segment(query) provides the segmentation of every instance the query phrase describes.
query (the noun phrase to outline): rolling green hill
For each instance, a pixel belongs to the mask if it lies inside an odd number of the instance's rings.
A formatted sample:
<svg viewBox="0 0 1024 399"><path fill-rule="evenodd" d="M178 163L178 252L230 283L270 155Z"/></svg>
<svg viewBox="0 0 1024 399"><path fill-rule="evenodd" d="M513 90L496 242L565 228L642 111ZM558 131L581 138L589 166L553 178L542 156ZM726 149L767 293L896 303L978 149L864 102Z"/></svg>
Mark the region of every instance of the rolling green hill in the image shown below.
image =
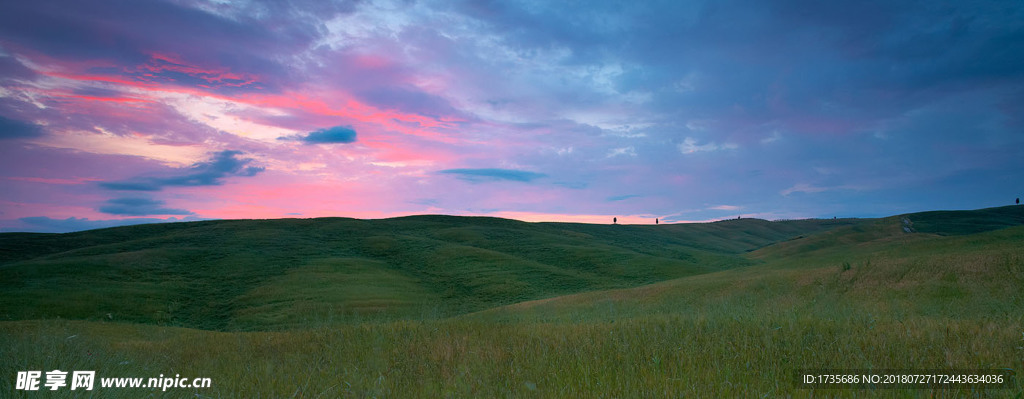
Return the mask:
<svg viewBox="0 0 1024 399"><path fill-rule="evenodd" d="M928 233L906 233L901 230L901 218L922 215L933 217L934 212L872 220L778 243L749 253L747 257L761 261L754 265L625 289L583 293L520 303L476 313L472 317L501 315L550 321L587 316L603 319L602 311L619 307L632 308L628 315L674 314L685 308L704 309L721 305L722 299L757 298L749 303L751 309L778 311L781 302L802 309L835 306L844 302L864 308L877 307L876 312L884 313L897 306L910 314L963 318L1013 315L1018 319L1024 306L1024 225L1009 226L1002 220L991 220L992 226L973 226L969 228L982 233L945 235ZM961 219L975 219L972 211L950 212L953 221L935 221L962 230ZM983 214L1014 211L1018 209L979 210Z"/></svg>
<svg viewBox="0 0 1024 399"><path fill-rule="evenodd" d="M8 320L46 318L105 319L222 330L260 330L353 320L453 315L529 300L586 291L628 287L753 264L738 254L800 235L859 222L848 220L773 222L752 219L690 225L641 226L532 223L481 217L419 216L380 220L361 220L334 218L302 220L234 220L131 226L64 234L0 234L0 318Z"/></svg>
<svg viewBox="0 0 1024 399"><path fill-rule="evenodd" d="M1004 207L991 208L969 211L936 211L924 212L907 215L913 229L918 232L931 233L942 235L963 235L995 230L1024 224L1024 207L1018 206L1006 206Z"/></svg>
<svg viewBox="0 0 1024 399"><path fill-rule="evenodd" d="M216 221L123 227L66 234L0 234L0 319L0 376L20 370L96 370L104 376L148 377L168 373L213 378L213 388L106 390L103 397L596 397L1024 397L1024 206L969 211L924 212L877 219L804 220L776 222L747 219L698 224L648 226L529 223L490 218L423 216L378 220L341 219ZM811 390L793 384L795 370L806 369L1011 370L1018 375L1005 389L952 388ZM13 389L13 380L0 378L0 396L34 397Z"/></svg>

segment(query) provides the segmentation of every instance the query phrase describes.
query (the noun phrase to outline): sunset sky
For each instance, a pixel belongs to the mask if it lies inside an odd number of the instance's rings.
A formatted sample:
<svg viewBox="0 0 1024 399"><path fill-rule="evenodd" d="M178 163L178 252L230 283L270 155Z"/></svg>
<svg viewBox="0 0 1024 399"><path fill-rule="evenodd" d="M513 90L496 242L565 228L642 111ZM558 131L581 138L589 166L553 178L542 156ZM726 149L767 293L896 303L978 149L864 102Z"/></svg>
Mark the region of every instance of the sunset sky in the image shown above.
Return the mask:
<svg viewBox="0 0 1024 399"><path fill-rule="evenodd" d="M733 218L873 217L933 209L969 209L1006 205L1024 195L1024 3L1017 1L668 1L664 2L516 1L75 1L4 1L0 6L0 230L60 232L160 220L317 217L380 218L415 214L487 215L525 220L638 223L700 221Z"/></svg>

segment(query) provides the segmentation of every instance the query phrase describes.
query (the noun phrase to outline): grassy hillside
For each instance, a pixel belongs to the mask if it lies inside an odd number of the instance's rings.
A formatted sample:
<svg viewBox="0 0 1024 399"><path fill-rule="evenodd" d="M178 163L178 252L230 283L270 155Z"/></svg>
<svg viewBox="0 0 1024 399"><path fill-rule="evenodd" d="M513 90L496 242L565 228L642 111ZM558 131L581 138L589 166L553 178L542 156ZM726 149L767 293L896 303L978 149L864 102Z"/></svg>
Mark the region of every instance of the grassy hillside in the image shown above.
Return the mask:
<svg viewBox="0 0 1024 399"><path fill-rule="evenodd" d="M774 242L857 221L812 221L774 222L741 220L705 224L648 226L529 223L501 219L436 216L417 216L373 221L335 218L300 220L236 220L130 226L66 234L0 234L0 320L55 318L125 321L220 330L262 330L379 319L438 317L464 313L529 300L586 291L630 287L755 263L737 255Z"/></svg>
<svg viewBox="0 0 1024 399"><path fill-rule="evenodd" d="M3 312L12 320L0 323L0 375L14 375L15 370L98 370L98 376L147 377L170 373L214 379L212 389L102 390L103 397L595 397L1024 397L1024 226L1008 226L1022 206L971 211L901 215L883 219L774 222L738 220L696 225L618 226L525 223L496 219L429 216L371 221L340 219L205 222L102 230L64 235L10 235L0 239ZM1013 369L1018 375L1009 389L805 390L793 385L793 372L803 368L912 369ZM168 300L185 301L178 289L200 297L176 309L194 316L152 317ZM248 332L212 331L153 324L196 326L206 322L217 329L276 330ZM0 379L0 391L19 398L11 379ZM116 301L154 304L148 311L134 311ZM122 312L111 318L97 312L119 306ZM54 321L55 309L68 313Z"/></svg>
<svg viewBox="0 0 1024 399"><path fill-rule="evenodd" d="M1022 317L1018 310L1024 309L1024 225L969 235L947 236L901 232L898 217L877 220L865 225L834 230L753 251L749 256L763 261L756 265L632 288L578 294L521 303L476 313L470 317L513 317L517 320L559 321L610 318L604 312L621 307L633 308L629 315L678 314L683 309L706 309L722 306L724 300L748 299L749 310L812 310L821 306L826 314L834 307L853 307L894 316L897 308L911 316L934 316L943 318Z"/></svg>
<svg viewBox="0 0 1024 399"><path fill-rule="evenodd" d="M967 211L938 211L924 212L908 215L912 229L918 232L945 235L959 235L970 234L994 230L1024 224L1024 207L1018 206L1001 207Z"/></svg>

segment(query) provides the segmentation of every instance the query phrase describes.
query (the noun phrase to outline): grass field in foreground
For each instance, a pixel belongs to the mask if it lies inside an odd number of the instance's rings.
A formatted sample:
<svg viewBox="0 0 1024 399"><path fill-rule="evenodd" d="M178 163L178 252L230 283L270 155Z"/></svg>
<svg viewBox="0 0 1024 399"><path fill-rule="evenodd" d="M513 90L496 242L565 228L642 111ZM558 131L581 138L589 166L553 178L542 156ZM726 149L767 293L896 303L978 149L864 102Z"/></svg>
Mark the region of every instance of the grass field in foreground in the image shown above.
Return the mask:
<svg viewBox="0 0 1024 399"><path fill-rule="evenodd" d="M309 322L311 326L248 332L214 331L98 319L74 320L13 320L0 323L0 383L0 392L23 395L12 390L15 370L97 370L98 377L149 377L164 374L212 378L213 388L198 390L109 389L96 391L97 397L587 397L782 397L1023 397L1024 356L1024 227L962 229L960 214L932 220L933 233L903 233L901 217L853 222L807 233L793 232L776 244L752 243L742 248L706 247L700 250L745 259L745 265L632 287L583 292L487 308L471 313L352 318L340 323ZM1013 369L1019 374L1012 388L1004 390L806 390L794 388L792 372L798 368ZM311 283L319 277L294 271L281 276ZM359 282L396 281L388 276L369 276ZM1019 212L1023 208L999 209L995 212ZM392 286L402 293L410 287Z"/></svg>

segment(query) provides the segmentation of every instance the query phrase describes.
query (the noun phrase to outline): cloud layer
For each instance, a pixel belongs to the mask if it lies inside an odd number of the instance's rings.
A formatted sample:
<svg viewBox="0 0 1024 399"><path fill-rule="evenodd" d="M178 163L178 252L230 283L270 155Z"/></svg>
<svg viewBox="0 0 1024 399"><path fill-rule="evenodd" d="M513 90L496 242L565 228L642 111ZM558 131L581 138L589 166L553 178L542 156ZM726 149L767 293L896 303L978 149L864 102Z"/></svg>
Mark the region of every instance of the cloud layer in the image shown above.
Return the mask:
<svg viewBox="0 0 1024 399"><path fill-rule="evenodd" d="M186 169L175 170L162 176L141 176L119 181L100 182L98 186L110 190L137 191L158 191L170 186L216 186L224 184L224 179L230 176L250 177L264 171L265 167L245 166L253 161L248 158L239 158L235 157L243 153L239 151L222 151L215 154L210 161L197 163Z"/></svg>
<svg viewBox="0 0 1024 399"><path fill-rule="evenodd" d="M450 169L438 171L439 173L459 176L460 178L474 182L485 181L497 181L501 180L523 182L528 182L547 176L541 173L516 170L489 168L475 169L461 169Z"/></svg>
<svg viewBox="0 0 1024 399"><path fill-rule="evenodd" d="M1007 204L1024 191L1024 4L1017 2L958 2L866 1L855 2L777 1L521 2L259 1L59 1L10 3L0 7L0 201L0 228L28 227L26 220L77 221L145 215L215 218L310 216L384 217L421 213L514 215L528 220L604 220L613 215L640 220L702 220L743 215L769 218L877 216L927 209L974 208Z"/></svg>
<svg viewBox="0 0 1024 399"><path fill-rule="evenodd" d="M105 204L98 209L101 212L113 215L136 216L165 215L192 215L193 213L189 211L181 209L164 208L164 201L156 200L148 198L136 197L126 197L124 198L116 198L106 201Z"/></svg>

